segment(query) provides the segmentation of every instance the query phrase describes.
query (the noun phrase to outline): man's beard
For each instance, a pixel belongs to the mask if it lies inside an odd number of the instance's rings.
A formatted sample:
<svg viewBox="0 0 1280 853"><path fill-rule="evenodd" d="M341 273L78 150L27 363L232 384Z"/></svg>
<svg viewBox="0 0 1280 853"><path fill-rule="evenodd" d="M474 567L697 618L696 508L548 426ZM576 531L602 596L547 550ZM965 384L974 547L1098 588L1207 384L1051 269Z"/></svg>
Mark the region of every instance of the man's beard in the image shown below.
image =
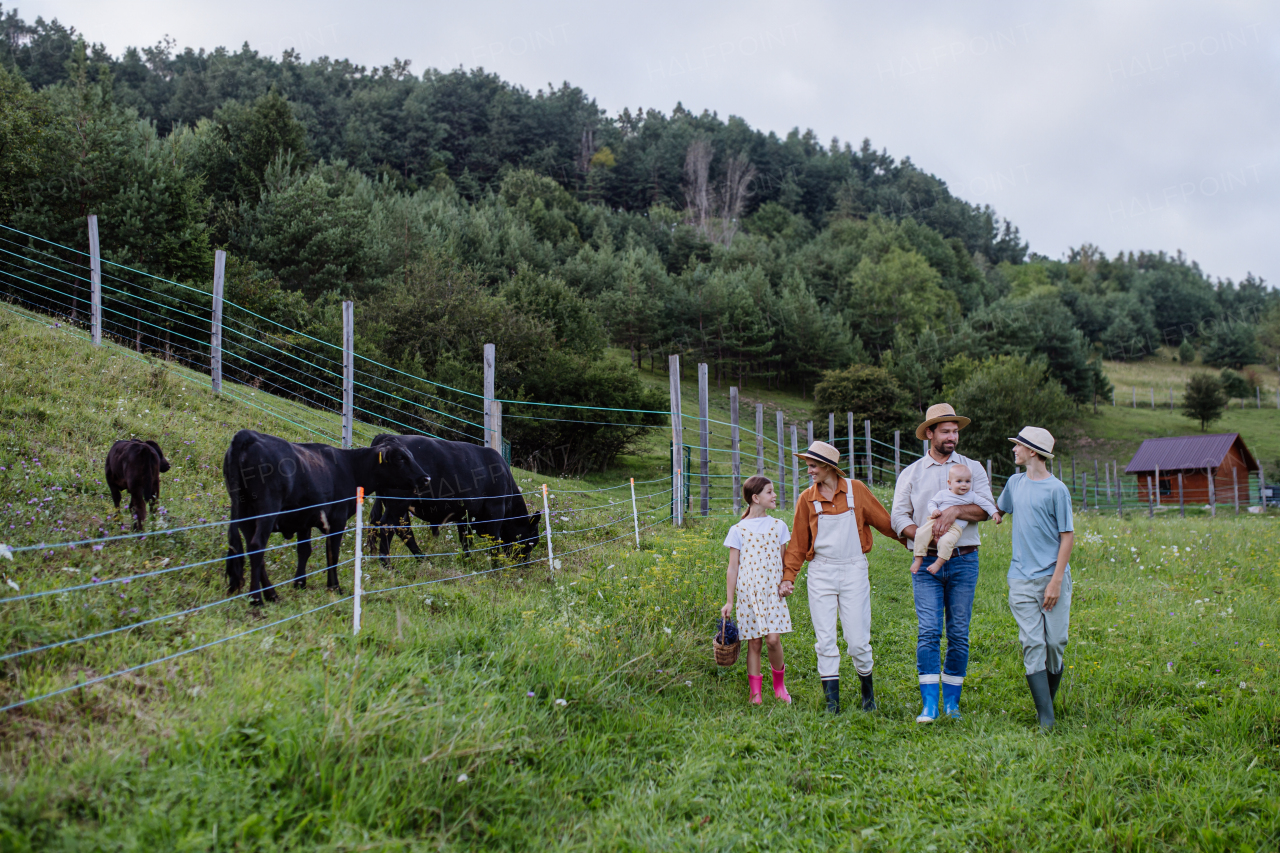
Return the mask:
<svg viewBox="0 0 1280 853"><path fill-rule="evenodd" d="M957 440L945 440L939 445L935 445L934 449L940 454L949 454L954 451L957 444Z"/></svg>

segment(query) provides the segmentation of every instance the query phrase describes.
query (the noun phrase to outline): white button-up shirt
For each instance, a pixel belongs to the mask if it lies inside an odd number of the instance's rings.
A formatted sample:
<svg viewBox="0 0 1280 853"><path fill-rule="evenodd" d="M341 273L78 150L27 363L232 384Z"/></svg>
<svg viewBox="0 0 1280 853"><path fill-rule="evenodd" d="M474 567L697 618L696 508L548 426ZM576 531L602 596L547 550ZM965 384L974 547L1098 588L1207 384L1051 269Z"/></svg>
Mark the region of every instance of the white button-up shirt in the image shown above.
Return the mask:
<svg viewBox="0 0 1280 853"><path fill-rule="evenodd" d="M928 504L937 492L947 487L948 469L955 464L964 464L970 469L972 480L972 493L994 505L989 479L986 470L981 464L954 451L945 462L937 462L930 453L904 468L897 479L891 513L891 523L895 532L899 533L912 524L919 526L929 519ZM979 524L971 521L960 535L955 547L976 546L980 544ZM908 548L914 548L914 541L908 541Z"/></svg>

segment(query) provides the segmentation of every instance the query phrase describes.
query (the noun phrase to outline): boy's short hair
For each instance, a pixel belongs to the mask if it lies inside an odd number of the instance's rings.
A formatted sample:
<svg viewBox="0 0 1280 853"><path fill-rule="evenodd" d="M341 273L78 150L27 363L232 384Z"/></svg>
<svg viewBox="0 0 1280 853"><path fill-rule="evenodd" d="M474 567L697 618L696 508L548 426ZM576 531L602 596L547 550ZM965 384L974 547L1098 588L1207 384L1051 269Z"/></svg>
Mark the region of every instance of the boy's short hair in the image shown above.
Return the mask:
<svg viewBox="0 0 1280 853"><path fill-rule="evenodd" d="M962 463L954 463L948 470L948 480L952 479L952 475L958 468L965 474L972 478L972 473L968 466Z"/></svg>

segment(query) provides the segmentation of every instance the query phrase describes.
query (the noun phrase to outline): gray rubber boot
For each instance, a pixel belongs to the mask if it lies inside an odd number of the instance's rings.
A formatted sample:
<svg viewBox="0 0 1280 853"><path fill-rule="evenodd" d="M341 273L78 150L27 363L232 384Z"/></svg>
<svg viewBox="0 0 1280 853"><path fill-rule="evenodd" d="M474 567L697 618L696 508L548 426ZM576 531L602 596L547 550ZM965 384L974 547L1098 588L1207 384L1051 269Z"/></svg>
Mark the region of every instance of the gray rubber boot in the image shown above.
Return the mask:
<svg viewBox="0 0 1280 853"><path fill-rule="evenodd" d="M1056 696L1060 682L1063 676L1065 669L1056 673L1048 672L1047 676L1051 698L1056 700Z"/></svg>
<svg viewBox="0 0 1280 853"><path fill-rule="evenodd" d="M1052 730L1055 720L1052 695L1050 690L1048 673L1044 670L1025 676L1036 708L1040 727L1045 731Z"/></svg>

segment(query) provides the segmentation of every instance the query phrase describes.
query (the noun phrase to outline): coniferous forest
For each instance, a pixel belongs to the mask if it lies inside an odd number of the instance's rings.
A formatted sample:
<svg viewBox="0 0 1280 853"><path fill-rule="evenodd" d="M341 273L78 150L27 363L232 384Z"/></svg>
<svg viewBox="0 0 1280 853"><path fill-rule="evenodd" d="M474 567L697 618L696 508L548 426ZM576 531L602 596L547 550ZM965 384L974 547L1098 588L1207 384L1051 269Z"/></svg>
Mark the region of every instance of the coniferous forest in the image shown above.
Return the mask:
<svg viewBox="0 0 1280 853"><path fill-rule="evenodd" d="M327 57L306 61L289 50L277 61L250 48L205 50L166 42L113 55L74 28L0 9L0 222L66 246L84 248L86 214L100 215L107 259L168 279L208 287L215 247L229 253L228 299L318 339L339 340L341 299L357 300L359 350L390 366L456 388L478 391L480 343L499 345L499 396L569 405L662 410L667 404L634 371L664 371L668 353L709 364L717 382L788 388L813 399L842 375L845 389L891 388L896 416L908 421L941 391L977 406L1002 387L1038 382L1047 423L1111 393L1100 360L1159 358L1188 345L1208 364L1239 368L1280 355L1280 302L1260 278L1217 280L1180 252L1145 249L1108 256L1087 243L1054 260L1035 253L1008 219L952 195L946 184L904 156L794 128L784 136L751 127L748 118L645 105L608 116L584 89L567 83L532 92L479 69L421 70L405 59L374 69ZM508 430L518 460L558 445L582 468L606 464L658 416L636 412L631 423L566 425L528 419ZM631 364L603 356L610 346L630 355ZM306 397L307 376L298 375L295 393Z"/></svg>

